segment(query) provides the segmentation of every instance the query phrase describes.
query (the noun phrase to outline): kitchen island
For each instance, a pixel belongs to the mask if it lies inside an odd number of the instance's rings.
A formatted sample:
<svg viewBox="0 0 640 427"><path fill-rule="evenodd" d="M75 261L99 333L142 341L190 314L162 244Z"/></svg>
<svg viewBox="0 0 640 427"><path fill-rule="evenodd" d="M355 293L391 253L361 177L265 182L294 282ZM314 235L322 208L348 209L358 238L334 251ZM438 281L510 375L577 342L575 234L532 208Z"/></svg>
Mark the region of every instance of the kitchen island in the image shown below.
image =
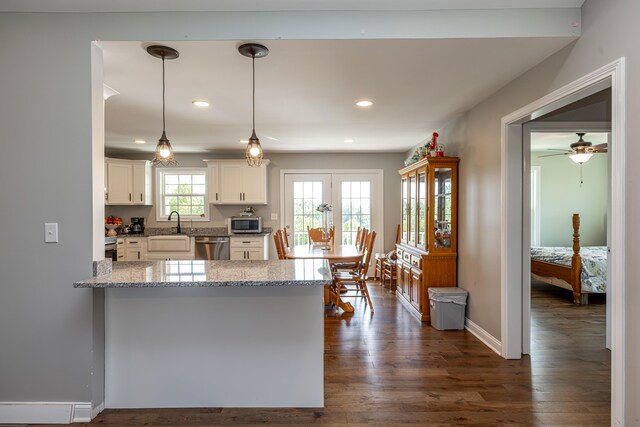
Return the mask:
<svg viewBox="0 0 640 427"><path fill-rule="evenodd" d="M323 373L324 330L323 321L323 288L332 281L328 265L325 260L263 261L170 261L114 263L112 271L74 284L76 288L105 289L105 408L215 407L320 407L324 406Z"/></svg>

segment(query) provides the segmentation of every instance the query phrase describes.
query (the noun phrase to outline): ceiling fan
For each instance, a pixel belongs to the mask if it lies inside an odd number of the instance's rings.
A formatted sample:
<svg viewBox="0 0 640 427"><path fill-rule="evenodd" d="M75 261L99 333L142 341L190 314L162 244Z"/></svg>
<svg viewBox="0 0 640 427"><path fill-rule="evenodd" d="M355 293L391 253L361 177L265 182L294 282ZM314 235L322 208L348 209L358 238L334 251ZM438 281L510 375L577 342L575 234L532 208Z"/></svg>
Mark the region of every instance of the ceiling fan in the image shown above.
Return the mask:
<svg viewBox="0 0 640 427"><path fill-rule="evenodd" d="M608 144L605 143L593 146L591 142L585 141L583 138L586 133L582 132L578 132L579 140L570 145L570 150L559 150L564 152L562 153L552 154L541 156L539 157L548 157L562 155L567 155L574 163L582 164L586 162L595 154L608 152Z"/></svg>

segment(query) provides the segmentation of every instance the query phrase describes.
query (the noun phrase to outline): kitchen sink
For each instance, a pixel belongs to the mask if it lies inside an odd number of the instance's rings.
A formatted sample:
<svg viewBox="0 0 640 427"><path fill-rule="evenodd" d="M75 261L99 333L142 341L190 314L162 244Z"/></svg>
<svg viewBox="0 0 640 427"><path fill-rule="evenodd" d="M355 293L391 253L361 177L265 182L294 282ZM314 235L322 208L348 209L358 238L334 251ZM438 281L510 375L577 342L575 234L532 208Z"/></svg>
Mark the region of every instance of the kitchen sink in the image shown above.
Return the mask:
<svg viewBox="0 0 640 427"><path fill-rule="evenodd" d="M147 250L151 252L174 252L191 251L190 236L181 234L179 235L171 235L149 236L147 243L148 247Z"/></svg>

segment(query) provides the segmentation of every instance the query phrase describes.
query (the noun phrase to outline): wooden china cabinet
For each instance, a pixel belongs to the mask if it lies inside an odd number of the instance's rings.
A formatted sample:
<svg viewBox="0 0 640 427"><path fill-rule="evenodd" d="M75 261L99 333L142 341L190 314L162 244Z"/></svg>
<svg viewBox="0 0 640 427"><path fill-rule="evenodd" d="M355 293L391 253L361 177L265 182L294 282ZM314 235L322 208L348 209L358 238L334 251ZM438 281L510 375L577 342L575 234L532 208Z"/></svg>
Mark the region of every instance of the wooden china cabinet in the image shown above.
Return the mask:
<svg viewBox="0 0 640 427"><path fill-rule="evenodd" d="M428 287L457 287L457 195L459 157L427 157L400 170L401 180L402 215L401 240L396 246L398 256L396 292L400 301L415 315L423 321L430 321Z"/></svg>

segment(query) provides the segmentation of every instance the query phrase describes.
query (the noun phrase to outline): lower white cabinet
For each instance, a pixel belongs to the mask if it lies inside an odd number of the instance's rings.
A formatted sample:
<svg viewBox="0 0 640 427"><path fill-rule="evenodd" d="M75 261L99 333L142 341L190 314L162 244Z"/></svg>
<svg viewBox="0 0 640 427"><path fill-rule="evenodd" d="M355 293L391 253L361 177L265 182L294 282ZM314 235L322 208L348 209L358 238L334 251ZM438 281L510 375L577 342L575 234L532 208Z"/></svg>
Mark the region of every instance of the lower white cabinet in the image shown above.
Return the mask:
<svg viewBox="0 0 640 427"><path fill-rule="evenodd" d="M116 243L117 253L117 261L140 261L144 260L146 238L142 236L137 237L124 237L118 238Z"/></svg>
<svg viewBox="0 0 640 427"><path fill-rule="evenodd" d="M230 236L230 260L267 260L269 256L268 234L264 235L258 236Z"/></svg>
<svg viewBox="0 0 640 427"><path fill-rule="evenodd" d="M184 236L184 239L176 239L175 236L156 236L150 237L129 235L118 238L116 243L117 253L117 261L151 261L174 260L193 260L195 257L194 237Z"/></svg>

